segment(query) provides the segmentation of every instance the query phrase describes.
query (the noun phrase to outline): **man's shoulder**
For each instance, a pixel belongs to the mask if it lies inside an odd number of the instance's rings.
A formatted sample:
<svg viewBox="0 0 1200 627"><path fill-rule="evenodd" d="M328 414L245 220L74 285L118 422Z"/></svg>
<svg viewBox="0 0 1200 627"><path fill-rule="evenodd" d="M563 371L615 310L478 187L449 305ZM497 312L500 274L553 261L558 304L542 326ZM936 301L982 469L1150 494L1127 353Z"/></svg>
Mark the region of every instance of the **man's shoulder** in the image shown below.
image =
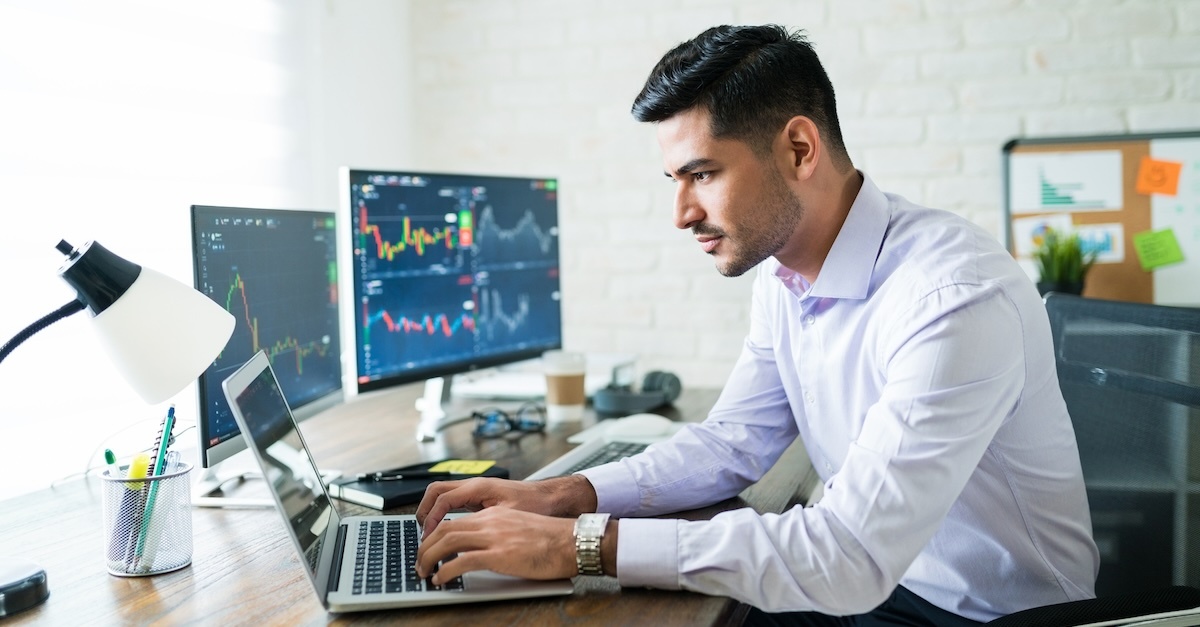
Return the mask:
<svg viewBox="0 0 1200 627"><path fill-rule="evenodd" d="M948 211L920 206L894 196L895 202L888 228L877 261L873 292L888 287L906 294L908 299L920 299L932 292L953 285L965 287L979 286L1015 275L1021 271L996 238L965 218Z"/></svg>

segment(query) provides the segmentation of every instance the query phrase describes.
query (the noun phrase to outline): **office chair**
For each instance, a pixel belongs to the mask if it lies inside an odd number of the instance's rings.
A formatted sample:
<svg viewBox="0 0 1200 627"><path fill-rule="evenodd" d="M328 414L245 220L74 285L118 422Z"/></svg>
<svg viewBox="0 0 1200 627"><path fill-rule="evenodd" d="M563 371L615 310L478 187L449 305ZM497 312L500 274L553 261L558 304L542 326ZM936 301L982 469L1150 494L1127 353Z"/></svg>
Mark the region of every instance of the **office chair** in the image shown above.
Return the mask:
<svg viewBox="0 0 1200 627"><path fill-rule="evenodd" d="M1096 541L1102 555L1095 599L1034 608L992 621L995 626L1148 625L1200 625L1200 541L1200 309L1091 299L1051 292L1044 299L1051 325L1059 380L1076 434Z"/></svg>

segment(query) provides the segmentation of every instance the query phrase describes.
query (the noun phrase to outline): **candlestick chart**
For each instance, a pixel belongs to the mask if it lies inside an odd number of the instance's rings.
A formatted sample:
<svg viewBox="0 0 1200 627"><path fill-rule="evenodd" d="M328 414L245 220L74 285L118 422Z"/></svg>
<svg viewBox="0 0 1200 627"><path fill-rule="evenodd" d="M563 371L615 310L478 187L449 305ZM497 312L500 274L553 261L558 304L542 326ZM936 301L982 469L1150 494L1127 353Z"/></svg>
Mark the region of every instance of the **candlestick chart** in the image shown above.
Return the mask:
<svg viewBox="0 0 1200 627"><path fill-rule="evenodd" d="M390 377L412 378L437 371L468 369L561 345L561 321L558 267L557 185L553 180L459 175L410 175L363 171L351 180L349 206L359 389Z"/></svg>

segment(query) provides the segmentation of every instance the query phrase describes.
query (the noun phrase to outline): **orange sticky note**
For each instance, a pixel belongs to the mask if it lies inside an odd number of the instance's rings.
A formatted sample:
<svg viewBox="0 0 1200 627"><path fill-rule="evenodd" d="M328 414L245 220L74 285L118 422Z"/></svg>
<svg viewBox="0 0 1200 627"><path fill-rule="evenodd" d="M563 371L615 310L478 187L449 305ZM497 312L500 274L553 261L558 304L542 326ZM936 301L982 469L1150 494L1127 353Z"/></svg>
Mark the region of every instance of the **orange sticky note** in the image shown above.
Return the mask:
<svg viewBox="0 0 1200 627"><path fill-rule="evenodd" d="M1143 194L1159 194L1176 196L1181 169L1183 164L1179 162L1157 160L1147 156L1142 158L1139 168L1136 183L1136 191Z"/></svg>

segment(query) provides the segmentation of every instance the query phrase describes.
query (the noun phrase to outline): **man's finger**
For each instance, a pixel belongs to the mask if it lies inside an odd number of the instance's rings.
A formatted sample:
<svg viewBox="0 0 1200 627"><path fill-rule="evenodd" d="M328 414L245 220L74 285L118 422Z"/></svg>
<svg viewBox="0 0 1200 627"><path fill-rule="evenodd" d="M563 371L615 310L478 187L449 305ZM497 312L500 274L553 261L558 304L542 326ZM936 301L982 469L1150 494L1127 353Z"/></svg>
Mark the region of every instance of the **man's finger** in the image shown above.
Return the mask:
<svg viewBox="0 0 1200 627"><path fill-rule="evenodd" d="M427 538L449 512L456 509L465 508L474 510L478 509L475 497L476 490L472 488L474 479L449 482L442 482L434 483L430 487L438 486L437 491L438 492L425 516L423 524L423 537Z"/></svg>
<svg viewBox="0 0 1200 627"><path fill-rule="evenodd" d="M432 580L435 585L442 585L468 572L483 570L495 570L488 565L490 558L496 554L491 551L478 550L458 553L455 557L440 563L437 572L433 574Z"/></svg>
<svg viewBox="0 0 1200 627"><path fill-rule="evenodd" d="M433 482L428 485L416 512L416 516L419 523L423 525L425 520L433 506L436 499L443 493L452 488L450 484L454 482Z"/></svg>

